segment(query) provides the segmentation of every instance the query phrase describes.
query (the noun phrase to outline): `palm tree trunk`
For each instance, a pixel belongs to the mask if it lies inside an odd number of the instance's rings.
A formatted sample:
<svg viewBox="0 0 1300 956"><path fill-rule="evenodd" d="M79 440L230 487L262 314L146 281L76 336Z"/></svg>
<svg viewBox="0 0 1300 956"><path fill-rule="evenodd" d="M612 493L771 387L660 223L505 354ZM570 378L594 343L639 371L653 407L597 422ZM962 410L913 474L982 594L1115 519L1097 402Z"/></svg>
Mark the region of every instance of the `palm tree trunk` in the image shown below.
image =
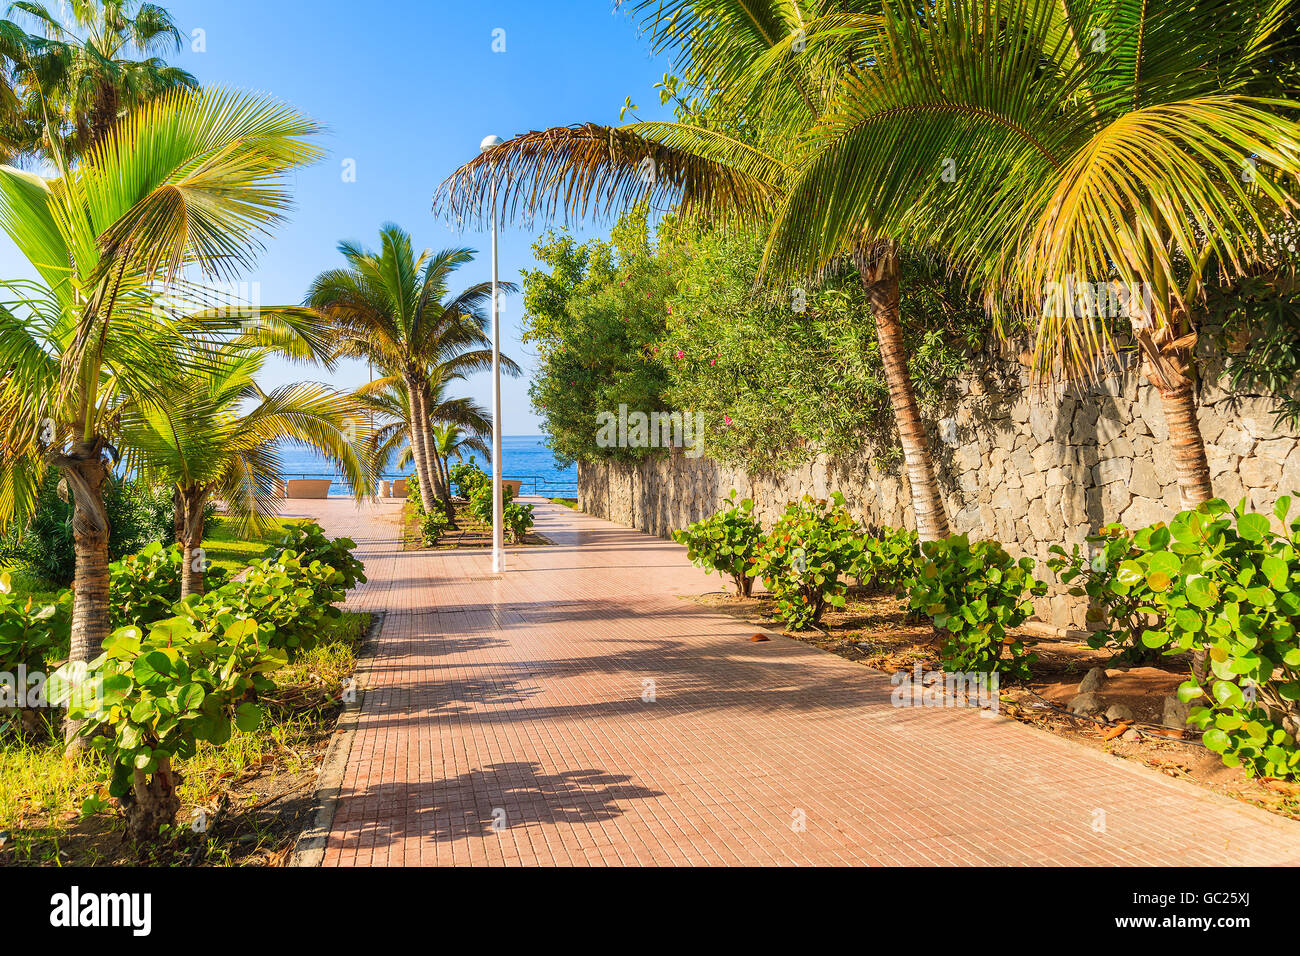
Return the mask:
<svg viewBox="0 0 1300 956"><path fill-rule="evenodd" d="M921 541L937 540L948 536L950 531L933 461L907 366L900 315L899 264L896 250L892 248L871 257L860 245L856 251L859 270L873 310L882 361L902 446L916 520L918 535Z"/></svg>
<svg viewBox="0 0 1300 956"><path fill-rule="evenodd" d="M429 476L435 497L441 505L452 528L456 528L455 513L449 490L438 465L439 457L433 449L432 426L429 416L429 397L427 389L422 382L418 389L417 402L420 408L420 416L423 422L423 441L424 469ZM430 498L425 511L431 507L434 499Z"/></svg>
<svg viewBox="0 0 1300 956"><path fill-rule="evenodd" d="M1200 431L1193 386L1191 380L1185 380L1182 385L1167 389L1158 387L1169 431L1169 437L1175 463L1182 507L1189 509L1214 497L1204 442Z"/></svg>
<svg viewBox="0 0 1300 956"><path fill-rule="evenodd" d="M423 412L424 405L420 400L420 390L413 376L406 375L404 379L408 395L408 405L410 417L408 429L413 461L422 502L426 512L436 498L427 469L427 435L426 424Z"/></svg>
<svg viewBox="0 0 1300 956"><path fill-rule="evenodd" d="M109 631L109 581L108 562L109 524L102 490L109 473L102 457L102 443L97 439L75 444L70 455L56 459L73 497L73 526L75 561L74 592L69 663L87 663L99 655ZM83 722L68 720L65 724L65 741L69 753L79 753L88 749L88 741L77 735Z"/></svg>
<svg viewBox="0 0 1300 956"><path fill-rule="evenodd" d="M201 548L204 531L204 509L207 493L200 488L177 492L177 511L176 515L177 539L182 551L181 584L181 599L193 594L203 594L205 590L206 557Z"/></svg>

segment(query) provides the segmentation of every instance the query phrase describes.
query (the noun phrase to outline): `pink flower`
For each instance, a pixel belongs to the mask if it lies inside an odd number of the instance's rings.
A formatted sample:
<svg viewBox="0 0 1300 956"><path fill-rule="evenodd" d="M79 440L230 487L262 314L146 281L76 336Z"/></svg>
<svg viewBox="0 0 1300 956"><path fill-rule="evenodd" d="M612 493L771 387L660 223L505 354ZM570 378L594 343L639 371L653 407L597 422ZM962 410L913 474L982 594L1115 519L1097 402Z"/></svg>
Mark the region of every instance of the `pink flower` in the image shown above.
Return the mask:
<svg viewBox="0 0 1300 956"><path fill-rule="evenodd" d="M724 422L727 427L733 424L733 419L728 415L724 415Z"/></svg>
<svg viewBox="0 0 1300 956"><path fill-rule="evenodd" d="M714 366L716 363L716 358L710 360L710 366Z"/></svg>
<svg viewBox="0 0 1300 956"><path fill-rule="evenodd" d="M684 358L684 352L680 349L675 352L675 357L680 360L680 359Z"/></svg>
<svg viewBox="0 0 1300 956"><path fill-rule="evenodd" d="M659 350L658 346L654 346L653 349L653 354L657 354Z"/></svg>
<svg viewBox="0 0 1300 956"><path fill-rule="evenodd" d="M667 305L667 312L669 315L673 315L671 305Z"/></svg>

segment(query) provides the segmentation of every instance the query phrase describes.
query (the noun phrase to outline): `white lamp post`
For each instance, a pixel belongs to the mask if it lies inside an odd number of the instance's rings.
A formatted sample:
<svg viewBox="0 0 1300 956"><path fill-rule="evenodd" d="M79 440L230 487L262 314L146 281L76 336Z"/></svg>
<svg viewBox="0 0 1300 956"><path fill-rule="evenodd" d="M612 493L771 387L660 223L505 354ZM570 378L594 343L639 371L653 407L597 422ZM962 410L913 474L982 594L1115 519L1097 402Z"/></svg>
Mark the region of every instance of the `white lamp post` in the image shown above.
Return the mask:
<svg viewBox="0 0 1300 956"><path fill-rule="evenodd" d="M494 178L491 191L492 222L491 235L492 292L492 480L493 514L492 528L493 550L492 569L494 574L505 570L505 559L503 545L500 369L499 338L497 207L496 186ZM490 135L481 140L480 151L485 152L504 143L497 135Z"/></svg>

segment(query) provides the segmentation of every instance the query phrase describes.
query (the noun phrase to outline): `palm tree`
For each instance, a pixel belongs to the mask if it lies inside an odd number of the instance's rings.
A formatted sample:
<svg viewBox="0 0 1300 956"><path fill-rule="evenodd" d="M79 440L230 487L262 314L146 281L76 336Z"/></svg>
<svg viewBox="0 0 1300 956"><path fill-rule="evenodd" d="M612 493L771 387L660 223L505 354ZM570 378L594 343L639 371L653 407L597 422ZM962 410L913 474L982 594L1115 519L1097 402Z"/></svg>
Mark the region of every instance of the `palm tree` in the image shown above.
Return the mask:
<svg viewBox="0 0 1300 956"><path fill-rule="evenodd" d="M0 28L0 35L8 40L2 51L12 60L21 92L21 116L15 144L19 153L30 155L49 151L48 137L59 136L65 157L82 158L105 139L122 116L166 92L198 89L198 81L190 74L151 54L181 48L182 36L167 9L140 0L70 0L67 17L34 0L11 3L7 14L31 21L45 36L22 36L20 27L6 21L12 29Z"/></svg>
<svg viewBox="0 0 1300 956"><path fill-rule="evenodd" d="M253 264L262 236L282 220L289 201L282 177L320 155L307 140L319 127L293 109L258 96L219 91L170 93L129 114L90 154L87 162L70 172L56 149L61 175L52 181L6 167L0 169L0 224L42 278L40 286L6 284L20 295L31 313L21 321L10 315L0 336L0 521L23 516L32 503L36 479L49 465L59 468L73 497L76 562L71 661L87 662L98 654L108 628L107 520L101 490L117 452L110 443L120 408L127 402L142 408L157 403L194 324L230 326L227 320L177 320L159 306L157 290L188 270L216 279L232 278Z"/></svg>
<svg viewBox="0 0 1300 956"><path fill-rule="evenodd" d="M851 245L864 228L884 230L942 248L980 285L995 316L1014 311L1037 319L1032 367L1039 378L1089 380L1116 348L1113 304L1122 303L1146 376L1162 397L1184 508L1213 497L1194 396L1196 313L1209 281L1240 276L1286 254L1276 239L1297 221L1295 179L1300 170L1300 127L1293 115L1300 103L1277 98L1275 75L1280 62L1295 62L1296 42L1289 4L1260 0L1157 0L1117 5L1106 0L1006 0L980 5L947 0L923 9L887 3L883 23L867 23L836 15L809 25L809 45L834 56L870 52L870 66L856 69L839 86L820 135L793 180L772 236L771 259L802 270ZM1051 306L1051 291L1078 287L1088 292L1068 308ZM938 174L946 163L958 176L946 180Z"/></svg>
<svg viewBox="0 0 1300 956"><path fill-rule="evenodd" d="M456 526L454 509L451 498L447 458L454 453L460 459L459 449L463 447L481 451L490 461L490 450L484 438L492 428L490 414L470 398L447 398L445 392L451 381L463 378L461 374L436 371L431 375L429 414L430 428L428 442L442 506L452 527ZM398 379L380 379L368 384L358 391L357 398L364 406L384 419L384 424L375 429L376 462L396 461L396 467L403 468L415 461L410 436L410 402L404 384Z"/></svg>
<svg viewBox="0 0 1300 956"><path fill-rule="evenodd" d="M812 19L848 9L856 20L878 21L880 3L835 0L643 0L638 5L658 52L672 50L675 64L701 96L679 110L679 122L635 122L614 128L589 124L535 131L516 136L461 167L440 186L433 205L459 220L486 217L491 197L500 195L503 208L526 218L562 210L571 215L601 214L656 198L679 205L682 211L722 219L731 215L766 226L784 202L805 154L804 141L817 140L830 95L849 64L803 48ZM908 374L901 320L898 247L887 233L865 231L838 253L852 255L868 293L909 480L918 532L923 541L945 537L950 530L913 383Z"/></svg>
<svg viewBox="0 0 1300 956"><path fill-rule="evenodd" d="M277 449L283 442L308 447L324 455L348 480L359 501L371 485L368 448L370 436L358 402L323 385L301 382L284 385L267 394L255 382L270 350L228 344L201 350L165 388L162 401L132 407L122 414L120 433L128 464L136 466L147 478L174 486L176 537L183 551L181 596L203 592L204 557L195 553L203 541L205 508L213 498L221 500L230 516L247 529L256 530L277 511L275 489L284 478Z"/></svg>
<svg viewBox="0 0 1300 956"><path fill-rule="evenodd" d="M349 267L326 271L315 279L307 296L307 305L327 315L336 324L336 355L367 359L385 374L372 385L376 394L399 385L405 394L406 430L423 502L450 501L430 449L430 431L436 412L435 390L439 379L491 368L491 350L484 307L491 297L491 283L480 282L449 298L448 281L455 270L473 259L473 251L462 247L414 255L410 235L394 224L381 228L381 251L377 254L347 241L339 247ZM503 356L500 365L507 374L519 375L516 363ZM504 292L516 291L513 283L501 283Z"/></svg>

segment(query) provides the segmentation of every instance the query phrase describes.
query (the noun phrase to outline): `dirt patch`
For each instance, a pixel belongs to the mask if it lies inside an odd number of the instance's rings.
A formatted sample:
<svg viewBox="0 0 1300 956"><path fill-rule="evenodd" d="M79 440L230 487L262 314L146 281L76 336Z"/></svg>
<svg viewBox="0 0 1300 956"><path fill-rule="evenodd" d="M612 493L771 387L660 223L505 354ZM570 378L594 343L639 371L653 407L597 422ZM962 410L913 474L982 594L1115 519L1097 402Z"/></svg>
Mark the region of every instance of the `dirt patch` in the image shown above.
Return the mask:
<svg viewBox="0 0 1300 956"><path fill-rule="evenodd" d="M1184 655L1163 659L1157 665L1127 666L1105 651L1093 649L1081 643L1020 632L1021 639L1039 656L1030 682L1001 686L1001 713L1006 716L1096 749L1137 761L1162 772L1294 819L1300 819L1300 784L1252 779L1239 769L1224 766L1218 755L1201 746L1194 733L1163 727L1164 700L1187 678L1191 659ZM929 621L909 615L906 601L892 594L851 589L845 608L828 610L818 630L791 632L775 616L773 600L765 593L746 600L721 591L686 598L713 609L888 674L921 666L924 671L940 670L939 653L944 640ZM1069 714L1068 704L1079 692L1079 682L1092 667L1105 667L1107 680L1100 694L1106 705L1121 704L1132 710L1134 721L1112 721Z"/></svg>

